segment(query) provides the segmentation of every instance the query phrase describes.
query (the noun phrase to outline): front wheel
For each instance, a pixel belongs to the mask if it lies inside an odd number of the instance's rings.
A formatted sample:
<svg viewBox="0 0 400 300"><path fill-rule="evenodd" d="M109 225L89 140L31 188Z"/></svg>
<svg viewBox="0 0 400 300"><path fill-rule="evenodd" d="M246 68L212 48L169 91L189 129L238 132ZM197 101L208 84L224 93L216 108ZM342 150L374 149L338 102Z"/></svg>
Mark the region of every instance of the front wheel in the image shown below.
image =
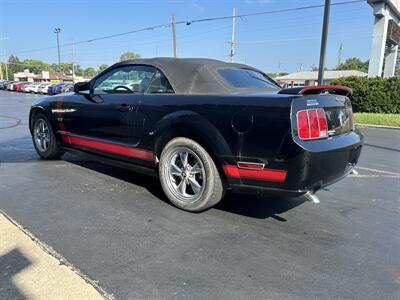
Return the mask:
<svg viewBox="0 0 400 300"><path fill-rule="evenodd" d="M35 148L37 152L42 158L49 159L57 158L63 154L56 140L56 137L53 129L47 117L43 113L38 113L34 120L32 137Z"/></svg>
<svg viewBox="0 0 400 300"><path fill-rule="evenodd" d="M164 191L171 202L176 206L187 211L196 212L204 210L217 204L223 196L224 192L224 188L218 171L212 158L202 146L189 138L179 137L171 140L164 148L160 157L159 174L161 184Z"/></svg>

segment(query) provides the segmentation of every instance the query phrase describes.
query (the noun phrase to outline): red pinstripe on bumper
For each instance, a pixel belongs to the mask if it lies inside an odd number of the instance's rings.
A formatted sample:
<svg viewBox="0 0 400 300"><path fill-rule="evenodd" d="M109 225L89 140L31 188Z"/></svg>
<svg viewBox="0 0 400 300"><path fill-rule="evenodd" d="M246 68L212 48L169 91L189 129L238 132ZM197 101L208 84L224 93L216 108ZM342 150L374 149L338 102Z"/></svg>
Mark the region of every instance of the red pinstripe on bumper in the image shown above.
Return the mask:
<svg viewBox="0 0 400 300"><path fill-rule="evenodd" d="M287 172L288 171L282 170L269 169L257 170L241 169L236 166L232 165L223 165L223 169L225 173L228 177L237 178L244 178L249 179L262 180L278 182L284 182L286 178Z"/></svg>

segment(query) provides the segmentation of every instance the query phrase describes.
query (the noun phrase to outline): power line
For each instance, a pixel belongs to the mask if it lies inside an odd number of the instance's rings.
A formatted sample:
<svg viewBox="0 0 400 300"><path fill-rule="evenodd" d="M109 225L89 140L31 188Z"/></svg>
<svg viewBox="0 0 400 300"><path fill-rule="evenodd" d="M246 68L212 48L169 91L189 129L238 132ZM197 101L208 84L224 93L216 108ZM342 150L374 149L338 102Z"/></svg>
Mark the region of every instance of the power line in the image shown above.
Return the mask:
<svg viewBox="0 0 400 300"><path fill-rule="evenodd" d="M116 37L133 34L141 32L164 28L169 28L171 25L171 23L164 23L166 24L161 24L142 28L125 32L108 35L79 41L74 43L75 45L93 42ZM242 19L248 17L264 15L282 13L295 11L299 11L324 7L324 3L320 5L314 5L282 9L267 11L253 13L241 14L234 17ZM175 25L183 25L181 24L190 25L196 23L206 22L213 21L231 19L233 18L232 14L227 16L224 16L208 18L196 19L192 20L180 21L175 22ZM56 48L55 46L20 51L13 54L20 54L34 52L38 52L42 51ZM332 3L331 2L330 6L335 6L351 4L356 3L365 2L365 0L352 0L340 2ZM62 47L71 46L73 43L67 43L59 46Z"/></svg>

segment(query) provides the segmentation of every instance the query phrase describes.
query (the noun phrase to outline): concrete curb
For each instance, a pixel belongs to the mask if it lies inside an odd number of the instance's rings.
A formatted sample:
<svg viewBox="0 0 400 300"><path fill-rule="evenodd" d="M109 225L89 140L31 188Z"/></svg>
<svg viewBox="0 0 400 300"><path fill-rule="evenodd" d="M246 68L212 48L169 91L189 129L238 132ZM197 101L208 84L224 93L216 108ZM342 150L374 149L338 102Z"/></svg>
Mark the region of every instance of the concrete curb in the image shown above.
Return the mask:
<svg viewBox="0 0 400 300"><path fill-rule="evenodd" d="M99 286L98 282L93 280L76 267L67 261L62 255L57 252L50 246L36 238L32 233L18 223L12 218L7 214L4 211L0 210L0 214L14 226L29 238L33 242L43 251L47 254L51 256L58 261L59 265L64 265L70 269L74 273L81 278L85 282L91 286L100 294L103 299L108 300L115 300L114 296Z"/></svg>
<svg viewBox="0 0 400 300"><path fill-rule="evenodd" d="M400 127L390 126L383 125L379 125L367 124L357 123L356 125L360 127L367 127L374 128L389 129L400 130Z"/></svg>

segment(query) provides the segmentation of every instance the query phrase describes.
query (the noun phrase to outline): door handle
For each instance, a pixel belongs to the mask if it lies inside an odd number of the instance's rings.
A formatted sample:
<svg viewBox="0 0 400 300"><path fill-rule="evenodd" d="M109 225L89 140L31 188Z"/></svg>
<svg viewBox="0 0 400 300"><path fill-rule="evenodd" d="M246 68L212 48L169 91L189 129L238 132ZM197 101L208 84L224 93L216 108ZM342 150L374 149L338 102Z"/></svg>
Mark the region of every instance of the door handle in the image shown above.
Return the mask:
<svg viewBox="0 0 400 300"><path fill-rule="evenodd" d="M121 112L128 112L133 111L134 107L127 104L122 104L118 106L118 110Z"/></svg>

